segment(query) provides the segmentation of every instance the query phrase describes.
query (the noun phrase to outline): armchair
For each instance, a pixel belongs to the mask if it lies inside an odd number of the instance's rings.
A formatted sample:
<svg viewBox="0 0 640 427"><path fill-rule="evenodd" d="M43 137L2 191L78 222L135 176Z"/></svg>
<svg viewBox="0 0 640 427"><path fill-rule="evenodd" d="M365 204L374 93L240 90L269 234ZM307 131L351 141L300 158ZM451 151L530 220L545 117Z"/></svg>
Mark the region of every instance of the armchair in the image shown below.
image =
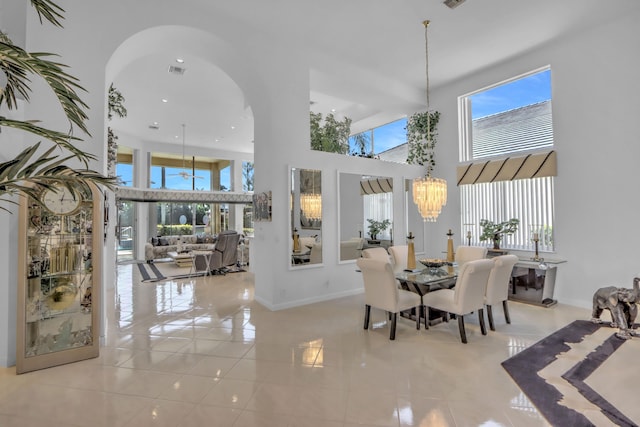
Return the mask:
<svg viewBox="0 0 640 427"><path fill-rule="evenodd" d="M227 230L219 233L215 247L210 260L210 270L223 274L226 272L226 267L237 264L237 248L240 236L235 230Z"/></svg>

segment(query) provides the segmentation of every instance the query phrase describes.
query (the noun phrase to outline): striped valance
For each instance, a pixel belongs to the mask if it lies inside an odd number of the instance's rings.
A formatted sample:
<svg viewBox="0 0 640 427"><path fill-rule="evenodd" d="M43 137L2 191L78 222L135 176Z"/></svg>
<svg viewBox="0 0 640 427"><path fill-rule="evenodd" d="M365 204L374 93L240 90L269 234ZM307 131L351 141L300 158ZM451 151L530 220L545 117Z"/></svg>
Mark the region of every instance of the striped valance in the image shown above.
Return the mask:
<svg viewBox="0 0 640 427"><path fill-rule="evenodd" d="M474 163L458 166L457 171L457 185L483 183L521 179L544 177L557 175L557 156L555 151L548 152L531 154L519 157L513 157L497 160L492 160L480 163Z"/></svg>
<svg viewBox="0 0 640 427"><path fill-rule="evenodd" d="M370 179L364 179L360 181L361 195L370 194L388 193L393 191L393 178L372 178Z"/></svg>

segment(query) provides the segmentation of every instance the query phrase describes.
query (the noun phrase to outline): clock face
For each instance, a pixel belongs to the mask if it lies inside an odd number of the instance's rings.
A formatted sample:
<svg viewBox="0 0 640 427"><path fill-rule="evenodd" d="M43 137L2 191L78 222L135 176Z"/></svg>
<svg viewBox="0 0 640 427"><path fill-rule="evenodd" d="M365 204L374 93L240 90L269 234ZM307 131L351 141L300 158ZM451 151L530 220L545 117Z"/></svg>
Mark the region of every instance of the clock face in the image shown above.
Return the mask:
<svg viewBox="0 0 640 427"><path fill-rule="evenodd" d="M56 191L52 190L46 190L43 194L42 201L47 209L51 211L52 213L61 215L68 214L76 210L79 206L81 201L79 195L72 192L67 188L63 186L57 187Z"/></svg>

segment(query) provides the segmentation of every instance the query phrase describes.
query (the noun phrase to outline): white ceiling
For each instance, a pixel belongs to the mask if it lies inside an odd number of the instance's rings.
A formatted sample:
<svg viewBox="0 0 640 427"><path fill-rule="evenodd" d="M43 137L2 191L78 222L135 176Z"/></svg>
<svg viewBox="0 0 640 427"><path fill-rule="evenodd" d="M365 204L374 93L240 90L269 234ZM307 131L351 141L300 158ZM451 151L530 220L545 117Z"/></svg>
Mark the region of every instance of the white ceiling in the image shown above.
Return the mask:
<svg viewBox="0 0 640 427"><path fill-rule="evenodd" d="M280 0L237 0L231 1L183 0L185 9L190 3L202 10L225 14L297 49L310 59L311 110L325 114L335 109L337 114L353 118L352 131L361 131L402 117L408 113L425 109L425 46L423 20L429 19L429 73L431 89L503 61L558 38L624 14L628 10L638 7L638 0L468 0L455 9L450 9L439 0L326 0L322 1ZM253 120L251 110L245 106L242 93L232 80L219 69L196 56L184 57L186 72L181 78L167 73L168 65L179 65L165 53L158 52L139 57L123 69L114 79L114 84L126 96L127 120L114 119L111 125L116 131L132 135L143 140L182 144L181 124L186 122L186 144L192 146L247 152L253 152ZM159 130L148 129L153 122L159 122Z"/></svg>

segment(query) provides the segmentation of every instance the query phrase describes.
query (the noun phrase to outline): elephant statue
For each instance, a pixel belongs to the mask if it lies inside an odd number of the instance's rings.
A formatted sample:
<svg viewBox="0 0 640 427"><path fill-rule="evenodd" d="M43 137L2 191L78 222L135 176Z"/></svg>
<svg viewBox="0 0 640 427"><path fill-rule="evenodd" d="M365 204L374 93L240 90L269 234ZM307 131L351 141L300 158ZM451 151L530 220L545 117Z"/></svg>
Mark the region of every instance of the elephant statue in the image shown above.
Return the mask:
<svg viewBox="0 0 640 427"><path fill-rule="evenodd" d="M637 305L640 301L640 278L636 277L633 281L633 289L623 288L619 288L614 286L604 287L597 290L593 297L593 302L592 321L596 323L602 323L600 317L604 309L609 310L612 321L609 326L620 329L615 335L623 339L629 339L632 335L636 335L634 322L637 316Z"/></svg>

